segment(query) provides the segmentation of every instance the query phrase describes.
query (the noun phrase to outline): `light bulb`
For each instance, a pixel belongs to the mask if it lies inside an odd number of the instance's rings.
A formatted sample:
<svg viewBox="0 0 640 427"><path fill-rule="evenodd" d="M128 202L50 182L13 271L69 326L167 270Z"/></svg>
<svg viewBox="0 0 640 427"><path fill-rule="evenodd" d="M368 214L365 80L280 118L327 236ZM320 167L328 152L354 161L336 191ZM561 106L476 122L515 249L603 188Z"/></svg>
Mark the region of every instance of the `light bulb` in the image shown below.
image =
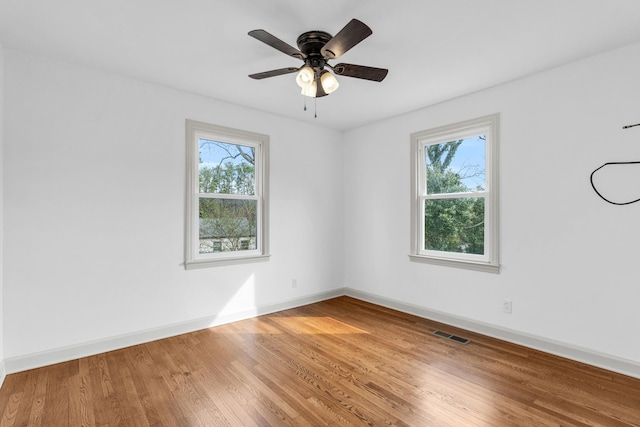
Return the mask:
<svg viewBox="0 0 640 427"><path fill-rule="evenodd" d="M334 75L328 71L324 70L321 75L320 80L323 89L326 94L330 94L339 88L339 83Z"/></svg>

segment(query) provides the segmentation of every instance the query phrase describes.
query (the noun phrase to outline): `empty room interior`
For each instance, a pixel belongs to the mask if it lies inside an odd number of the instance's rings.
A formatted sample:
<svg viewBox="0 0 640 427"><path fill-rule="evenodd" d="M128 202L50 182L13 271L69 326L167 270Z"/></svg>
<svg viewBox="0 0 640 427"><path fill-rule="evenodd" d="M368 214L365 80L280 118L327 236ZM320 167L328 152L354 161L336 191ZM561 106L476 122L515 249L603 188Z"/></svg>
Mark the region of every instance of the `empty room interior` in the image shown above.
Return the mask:
<svg viewBox="0 0 640 427"><path fill-rule="evenodd" d="M475 426L513 425L640 426L640 277L638 273L640 200L640 2L633 0L549 0L521 2L502 0L405 1L357 0L293 1L211 0L161 1L0 0L0 311L0 422L2 426L344 425Z"/></svg>

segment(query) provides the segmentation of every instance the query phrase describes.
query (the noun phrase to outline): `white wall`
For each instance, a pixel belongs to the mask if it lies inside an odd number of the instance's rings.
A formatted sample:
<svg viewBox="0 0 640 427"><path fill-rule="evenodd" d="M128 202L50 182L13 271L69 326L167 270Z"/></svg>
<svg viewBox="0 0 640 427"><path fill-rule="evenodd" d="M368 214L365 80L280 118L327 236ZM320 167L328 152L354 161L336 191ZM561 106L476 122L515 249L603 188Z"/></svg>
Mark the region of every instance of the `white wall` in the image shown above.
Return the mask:
<svg viewBox="0 0 640 427"><path fill-rule="evenodd" d="M4 126L3 128L4 118L4 49L0 42L0 387L5 379L4 348L4 313L3 284L3 213L4 209L3 194L3 156Z"/></svg>
<svg viewBox="0 0 640 427"><path fill-rule="evenodd" d="M640 284L638 272L640 203L618 208L598 199L588 183L591 171L605 162L640 160L640 127L622 130L623 125L640 122L638 98L640 87L640 44L627 47L346 133L345 138L345 286L367 293L495 326L640 363L640 345L636 335L640 319ZM500 275L409 262L409 133L498 112L501 116L500 136L501 270ZM626 193L640 197L640 179L619 183ZM513 298L513 315L502 314L503 299Z"/></svg>
<svg viewBox="0 0 640 427"><path fill-rule="evenodd" d="M342 287L343 269L341 169L334 166L341 161L343 151L340 133L147 83L50 60L6 48L5 53L4 231L5 358L12 359L202 318L213 319L318 294ZM267 262L186 271L183 267L185 178L185 122L186 118L267 134L271 136L271 259ZM290 279L298 279L298 287L293 290Z"/></svg>

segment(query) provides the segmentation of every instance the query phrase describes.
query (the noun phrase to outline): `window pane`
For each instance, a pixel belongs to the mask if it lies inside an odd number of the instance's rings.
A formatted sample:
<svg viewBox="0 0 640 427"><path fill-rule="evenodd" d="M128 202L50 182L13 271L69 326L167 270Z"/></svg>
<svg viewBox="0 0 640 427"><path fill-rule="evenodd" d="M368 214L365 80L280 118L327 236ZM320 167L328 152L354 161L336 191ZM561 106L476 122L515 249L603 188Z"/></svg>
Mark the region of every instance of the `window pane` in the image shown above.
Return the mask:
<svg viewBox="0 0 640 427"><path fill-rule="evenodd" d="M425 150L426 172L426 184L427 194L439 194L482 191L486 190L485 177L485 142L487 138L483 135L439 144L426 145Z"/></svg>
<svg viewBox="0 0 640 427"><path fill-rule="evenodd" d="M424 250L430 250L484 255L484 222L485 198L462 198L425 200L425 229Z"/></svg>
<svg viewBox="0 0 640 427"><path fill-rule="evenodd" d="M255 149L249 146L239 145L215 141L199 138L199 192L207 193L250 195L255 195Z"/></svg>
<svg viewBox="0 0 640 427"><path fill-rule="evenodd" d="M222 199L200 198L199 203L199 254L219 252L226 252L246 250L255 250L257 246L257 200Z"/></svg>

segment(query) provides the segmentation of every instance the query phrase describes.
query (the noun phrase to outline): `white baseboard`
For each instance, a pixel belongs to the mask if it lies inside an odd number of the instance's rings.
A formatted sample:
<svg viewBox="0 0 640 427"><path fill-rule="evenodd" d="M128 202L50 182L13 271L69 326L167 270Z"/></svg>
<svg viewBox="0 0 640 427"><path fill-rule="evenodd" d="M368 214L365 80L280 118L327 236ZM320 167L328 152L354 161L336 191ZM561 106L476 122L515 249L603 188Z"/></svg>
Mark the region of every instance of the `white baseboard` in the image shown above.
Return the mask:
<svg viewBox="0 0 640 427"><path fill-rule="evenodd" d="M6 373L6 368L4 360L0 360L0 388L1 388L6 377L7 371Z"/></svg>
<svg viewBox="0 0 640 427"><path fill-rule="evenodd" d="M228 323L318 302L344 295L344 288L339 288L334 290L263 306L259 306L253 309L240 312L222 315L215 315L161 327L84 343L15 357L6 358L2 365L3 371L6 367L6 374L15 373L102 353L179 335Z"/></svg>
<svg viewBox="0 0 640 427"><path fill-rule="evenodd" d="M344 288L344 295L392 309L485 335L583 363L640 379L640 363L610 355L552 340L465 318L410 304L350 288Z"/></svg>
<svg viewBox="0 0 640 427"><path fill-rule="evenodd" d="M133 333L11 358L0 361L0 387L6 375L27 370L85 357L144 343L279 311L314 303L344 295L403 312L464 329L559 356L640 379L640 363L628 360L536 336L433 310L350 288L339 288L334 290L254 308L246 311L218 316L212 316Z"/></svg>

